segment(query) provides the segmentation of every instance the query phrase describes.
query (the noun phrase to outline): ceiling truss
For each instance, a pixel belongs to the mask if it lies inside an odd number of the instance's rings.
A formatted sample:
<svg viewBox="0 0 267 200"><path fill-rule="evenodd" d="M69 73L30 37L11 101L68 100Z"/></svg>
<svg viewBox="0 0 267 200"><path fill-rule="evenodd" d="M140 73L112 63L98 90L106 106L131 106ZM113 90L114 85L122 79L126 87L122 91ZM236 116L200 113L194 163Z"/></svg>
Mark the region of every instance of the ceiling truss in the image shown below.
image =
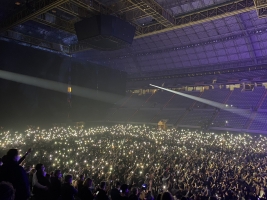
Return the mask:
<svg viewBox="0 0 267 200"><path fill-rule="evenodd" d="M254 0L256 10L257 10L258 17L260 18L267 17L267 1L265 0Z"/></svg>
<svg viewBox="0 0 267 200"><path fill-rule="evenodd" d="M33 1L31 6L30 8L26 6L19 12L9 18L1 23L0 24L0 31L5 31L17 25L21 24L38 16L49 11L54 8L68 1L69 0L41 0L37 1Z"/></svg>
<svg viewBox="0 0 267 200"><path fill-rule="evenodd" d="M75 34L74 24L53 15L49 13L44 13L38 16L34 19L33 20L42 24L55 28L63 30L68 32L71 33Z"/></svg>
<svg viewBox="0 0 267 200"><path fill-rule="evenodd" d="M224 17L235 15L241 13L250 11L255 9L253 0L243 0L241 1L235 2L217 7L212 8L186 15L185 15L175 18L175 26L170 28L166 28L160 24L154 24L149 26L141 27L139 31L141 32L141 34L138 38L167 31L185 27L217 19Z"/></svg>
<svg viewBox="0 0 267 200"><path fill-rule="evenodd" d="M220 18L229 16L253 10L256 8L253 0L246 0L238 1L203 10L178 17L174 17L153 0L147 0L143 1L139 0L123 0L108 7L95 0L91 0L88 4L88 0L40 0L38 1L34 1L33 10L25 9L14 15L10 18L0 24L0 30L5 31L17 25L25 22L29 20L33 20L46 25L52 27L66 31L75 35L74 23L81 18L101 13L104 14L114 14L121 18L126 20L136 26L136 34L135 38L145 37L146 36L197 24ZM55 8L56 8L75 17L76 20L71 21L67 21L48 12ZM146 26L138 25L137 20L151 15L154 19L156 23ZM70 47L70 53L87 50L89 45L82 44L75 44ZM9 33L4 36L9 37Z"/></svg>
<svg viewBox="0 0 267 200"><path fill-rule="evenodd" d="M127 0L129 1L133 4L139 9L145 12L146 13L150 16L152 16L155 21L159 23L165 27L173 27L175 23L175 18L167 11L158 4L153 0Z"/></svg>
<svg viewBox="0 0 267 200"><path fill-rule="evenodd" d="M57 7L57 9L58 9L66 13L79 18L88 17L92 16L92 13L83 7L78 6L74 3L70 1L65 3Z"/></svg>

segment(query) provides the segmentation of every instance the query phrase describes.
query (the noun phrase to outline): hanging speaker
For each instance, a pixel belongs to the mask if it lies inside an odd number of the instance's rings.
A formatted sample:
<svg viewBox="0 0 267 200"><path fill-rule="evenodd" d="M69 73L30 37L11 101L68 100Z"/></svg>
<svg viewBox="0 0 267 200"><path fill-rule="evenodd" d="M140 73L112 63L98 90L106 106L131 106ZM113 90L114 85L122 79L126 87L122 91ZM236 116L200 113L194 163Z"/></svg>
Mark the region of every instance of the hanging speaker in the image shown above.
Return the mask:
<svg viewBox="0 0 267 200"><path fill-rule="evenodd" d="M135 33L135 27L129 23L117 17L109 15L98 15L88 18L86 18L76 23L75 24L75 28L78 39L79 42L88 44L94 48L102 50L115 50L123 47L123 46L132 44Z"/></svg>

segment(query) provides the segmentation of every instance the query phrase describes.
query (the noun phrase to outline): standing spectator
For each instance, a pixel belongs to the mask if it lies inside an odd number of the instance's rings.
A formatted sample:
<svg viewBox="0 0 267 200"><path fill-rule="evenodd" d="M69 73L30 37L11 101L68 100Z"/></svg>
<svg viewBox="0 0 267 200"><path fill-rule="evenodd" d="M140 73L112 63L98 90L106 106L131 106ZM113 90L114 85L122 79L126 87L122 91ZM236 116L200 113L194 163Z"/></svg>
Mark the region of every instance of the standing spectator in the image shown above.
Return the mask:
<svg viewBox="0 0 267 200"><path fill-rule="evenodd" d="M167 192L164 192L161 197L161 200L173 200L173 195L172 197L171 193Z"/></svg>
<svg viewBox="0 0 267 200"><path fill-rule="evenodd" d="M129 195L128 185L124 184L122 184L121 187L121 198L119 199L124 200L128 200L128 193Z"/></svg>
<svg viewBox="0 0 267 200"><path fill-rule="evenodd" d="M151 191L148 191L146 195L146 200L154 200L154 198Z"/></svg>
<svg viewBox="0 0 267 200"><path fill-rule="evenodd" d="M19 166L18 162L20 158L17 149L10 149L7 153L4 164L1 166L0 171L0 181L3 181L10 182L13 186L16 191L15 194L15 200L27 200L30 196L30 191L28 179L27 175L23 167Z"/></svg>
<svg viewBox="0 0 267 200"><path fill-rule="evenodd" d="M74 196L78 194L78 192L72 185L72 175L66 175L64 179L64 183L61 188L61 196L62 200L74 200Z"/></svg>
<svg viewBox="0 0 267 200"><path fill-rule="evenodd" d="M36 172L36 169L33 168L33 170L32 168L29 174L29 178L30 190L32 190L33 184L33 176Z"/></svg>
<svg viewBox="0 0 267 200"><path fill-rule="evenodd" d="M61 192L61 179L62 177L61 170L57 169L59 170L55 170L54 175L55 176L51 177L51 184L50 188L52 199L55 200L59 199Z"/></svg>
<svg viewBox="0 0 267 200"><path fill-rule="evenodd" d="M110 193L111 195L111 199L114 200L121 198L120 197L120 186L121 186L120 182L117 181L116 184L116 188L113 188Z"/></svg>
<svg viewBox="0 0 267 200"><path fill-rule="evenodd" d="M100 188L97 190L96 195L96 200L109 200L109 199L106 193L106 182L101 182L100 184Z"/></svg>
<svg viewBox="0 0 267 200"><path fill-rule="evenodd" d="M161 198L162 194L160 194L162 193L158 194L156 200L161 200Z"/></svg>
<svg viewBox="0 0 267 200"><path fill-rule="evenodd" d="M131 193L129 197L129 200L138 200L138 189L135 187L134 186L131 190Z"/></svg>
<svg viewBox="0 0 267 200"><path fill-rule="evenodd" d="M76 187L78 188L76 188L79 192L83 187L84 179L84 175L82 175L84 174L80 175L78 180L76 182Z"/></svg>
<svg viewBox="0 0 267 200"><path fill-rule="evenodd" d="M35 199L40 200L44 200L48 199L50 194L49 195L48 187L49 189L50 183L48 179L47 179L44 165L41 165L40 169L39 167L37 168L36 177L39 184L41 184L41 185L46 187L47 189L44 189L39 187L35 187L34 193Z"/></svg>
<svg viewBox="0 0 267 200"><path fill-rule="evenodd" d="M78 192L79 192L79 196L81 200L93 200L94 198L94 197L91 191L92 181L92 179L88 178L84 181L83 186Z"/></svg>
<svg viewBox="0 0 267 200"><path fill-rule="evenodd" d="M32 183L33 188L33 192L34 194L36 190L41 189L45 191L49 190L47 189L49 188L45 185L41 185L43 184L39 183L37 176L37 174L38 170L40 175L41 174L43 173L44 175L45 169L45 168L43 164L40 163L36 165L35 168L36 172L33 174Z"/></svg>

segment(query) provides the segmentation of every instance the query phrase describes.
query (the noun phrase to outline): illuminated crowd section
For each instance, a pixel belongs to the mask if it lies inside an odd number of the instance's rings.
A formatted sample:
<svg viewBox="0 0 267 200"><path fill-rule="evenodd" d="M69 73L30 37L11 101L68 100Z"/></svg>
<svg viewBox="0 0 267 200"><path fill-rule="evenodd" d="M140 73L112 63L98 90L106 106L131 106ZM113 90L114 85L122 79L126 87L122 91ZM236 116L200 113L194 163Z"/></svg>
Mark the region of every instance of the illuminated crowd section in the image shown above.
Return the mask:
<svg viewBox="0 0 267 200"><path fill-rule="evenodd" d="M95 181L119 179L123 182L129 183L135 178L141 178L155 169L162 170L167 166L171 167L178 172L175 176L177 180L183 177L185 173L196 173L200 170L208 171L228 166L226 163L237 168L243 168L248 164L262 166L262 168L252 168L250 172L260 173L264 171L266 162L265 154L267 145L267 137L260 135L224 133L218 133L197 131L193 131L186 129L175 129L159 130L156 128L146 126L124 125L115 125L110 127L99 127L86 129L82 129L71 127L66 128L62 127L54 127L50 129L28 129L23 132L7 131L0 133L0 155L2 156L11 148L18 148L22 156L28 148L32 148L33 150L26 160L23 166L32 166L43 162L48 172L59 168L66 173L71 173L77 176L83 172L90 176L94 177Z"/></svg>

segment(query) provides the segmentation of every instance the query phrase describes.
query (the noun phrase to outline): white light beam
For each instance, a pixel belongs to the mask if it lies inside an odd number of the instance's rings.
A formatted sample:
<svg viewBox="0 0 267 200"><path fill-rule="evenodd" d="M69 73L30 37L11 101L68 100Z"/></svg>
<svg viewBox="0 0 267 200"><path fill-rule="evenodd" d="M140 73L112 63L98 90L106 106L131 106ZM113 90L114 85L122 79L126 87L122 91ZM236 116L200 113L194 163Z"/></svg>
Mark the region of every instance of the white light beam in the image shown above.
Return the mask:
<svg viewBox="0 0 267 200"><path fill-rule="evenodd" d="M187 94L179 92L165 88L150 84L150 86L152 86L166 91L180 95L194 100L210 105L214 107L220 108L221 109L225 109L225 107L226 105L213 101L202 98ZM232 108L234 108L233 106Z"/></svg>
<svg viewBox="0 0 267 200"><path fill-rule="evenodd" d="M263 120L267 117L265 115L261 113L257 113L259 119L252 119L253 112L250 111L252 110L246 109L238 109L235 107L228 107L227 105L213 101L206 99L183 93L172 90L158 86L151 84L149 84L150 86L167 91L173 93L183 96L187 98L195 100L212 106L226 111L231 112L240 116L244 117L248 119L257 121L261 123L265 123L265 120ZM255 118L255 116L253 117ZM252 120L251 122L253 122Z"/></svg>
<svg viewBox="0 0 267 200"><path fill-rule="evenodd" d="M63 83L44 79L34 77L15 73L10 72L6 71L0 70L0 78L16 82L34 86L59 92L66 93L67 93L68 84ZM115 103L118 99L123 98L122 96L106 92L99 91L78 86L72 85L72 95L76 95L78 96L96 100L104 102L113 103Z"/></svg>

